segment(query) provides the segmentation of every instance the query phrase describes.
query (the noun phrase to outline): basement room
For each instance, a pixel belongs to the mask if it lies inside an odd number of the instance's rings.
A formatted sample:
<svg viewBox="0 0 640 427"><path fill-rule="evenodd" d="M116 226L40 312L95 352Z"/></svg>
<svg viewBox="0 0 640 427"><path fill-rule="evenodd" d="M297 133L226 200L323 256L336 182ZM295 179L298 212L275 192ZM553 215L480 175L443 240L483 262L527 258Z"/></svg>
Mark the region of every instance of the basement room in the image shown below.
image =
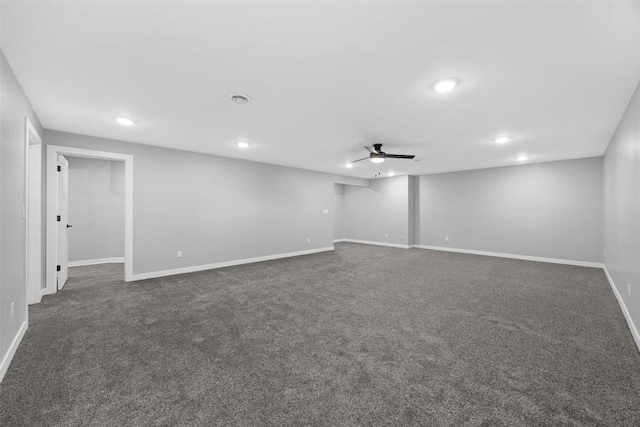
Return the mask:
<svg viewBox="0 0 640 427"><path fill-rule="evenodd" d="M191 0L0 0L0 426L95 426L640 426L640 1L466 0L207 1Z"/></svg>

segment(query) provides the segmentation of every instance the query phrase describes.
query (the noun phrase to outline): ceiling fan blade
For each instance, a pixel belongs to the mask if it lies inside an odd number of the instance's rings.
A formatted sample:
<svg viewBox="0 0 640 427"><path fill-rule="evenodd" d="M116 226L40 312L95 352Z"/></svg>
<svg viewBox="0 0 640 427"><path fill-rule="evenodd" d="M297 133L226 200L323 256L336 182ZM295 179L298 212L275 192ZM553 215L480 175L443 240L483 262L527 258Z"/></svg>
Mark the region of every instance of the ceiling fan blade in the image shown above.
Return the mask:
<svg viewBox="0 0 640 427"><path fill-rule="evenodd" d="M407 159L411 159L415 158L415 155L409 155L391 154L386 154L385 157L388 158Z"/></svg>
<svg viewBox="0 0 640 427"><path fill-rule="evenodd" d="M368 150L371 153L376 153L376 152L373 147L365 146L363 147Z"/></svg>
<svg viewBox="0 0 640 427"><path fill-rule="evenodd" d="M370 157L366 157L361 159L359 159L351 162L349 163L353 163L360 162L361 161L370 159Z"/></svg>

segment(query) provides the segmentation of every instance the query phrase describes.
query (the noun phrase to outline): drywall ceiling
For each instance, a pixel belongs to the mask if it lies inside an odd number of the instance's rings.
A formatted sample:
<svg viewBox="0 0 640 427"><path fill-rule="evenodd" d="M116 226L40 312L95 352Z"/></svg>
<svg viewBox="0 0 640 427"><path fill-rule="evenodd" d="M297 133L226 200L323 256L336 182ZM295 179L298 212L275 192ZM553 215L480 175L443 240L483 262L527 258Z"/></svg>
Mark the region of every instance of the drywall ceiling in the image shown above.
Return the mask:
<svg viewBox="0 0 640 427"><path fill-rule="evenodd" d="M2 1L2 48L45 128L361 177L371 177L377 173L419 174L517 164L515 157L526 152L532 162L596 156L603 154L640 76L640 8L638 2L576 1L433 1L429 2L365 1L342 2L158 1ZM343 164L368 154L361 146L382 143L386 152L416 154L418 161L389 160L379 166L366 161L349 170ZM454 76L461 84L449 94L438 94L430 87L436 80ZM248 105L232 104L228 95L239 92L251 95ZM113 121L118 114L133 118L137 124L125 128ZM491 139L504 133L514 138L509 144L497 145ZM234 144L245 139L253 145L244 151Z"/></svg>

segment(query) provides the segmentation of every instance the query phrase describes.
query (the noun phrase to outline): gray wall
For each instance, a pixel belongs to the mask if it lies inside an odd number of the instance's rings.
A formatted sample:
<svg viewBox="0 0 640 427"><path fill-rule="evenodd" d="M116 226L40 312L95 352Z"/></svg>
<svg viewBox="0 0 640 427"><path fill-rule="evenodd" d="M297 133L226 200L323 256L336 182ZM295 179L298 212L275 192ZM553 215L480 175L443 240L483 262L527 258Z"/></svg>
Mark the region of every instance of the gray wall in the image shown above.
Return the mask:
<svg viewBox="0 0 640 427"><path fill-rule="evenodd" d="M345 185L341 184L334 184L334 205L333 209L334 227L334 231L333 236L334 240L338 240L346 238L344 221L345 211Z"/></svg>
<svg viewBox="0 0 640 427"><path fill-rule="evenodd" d="M24 204L25 181L24 160L25 117L29 117L38 132L42 136L42 128L4 55L0 53L0 106L1 110L0 153L0 228L1 232L0 247L0 361L4 358L19 329L27 317L25 266L25 247L24 243L25 223L22 216L22 211ZM14 303L15 311L14 319L10 318L10 303Z"/></svg>
<svg viewBox="0 0 640 427"><path fill-rule="evenodd" d="M291 168L162 148L53 131L45 131L45 142L49 144L128 154L134 155L134 274L144 273L329 247L333 246L333 215L323 213L324 208L331 211L334 203L334 182L348 182L365 186L366 180L343 177ZM183 258L175 257L178 250L183 252Z"/></svg>
<svg viewBox="0 0 640 427"><path fill-rule="evenodd" d="M419 233L419 227L418 223L419 215L418 203L419 197L419 176L408 176L408 243L411 247L416 244Z"/></svg>
<svg viewBox="0 0 640 427"><path fill-rule="evenodd" d="M419 184L419 245L446 247L590 262L602 262L602 224L603 218L602 197L602 158L583 159L420 176Z"/></svg>
<svg viewBox="0 0 640 427"><path fill-rule="evenodd" d="M622 119L604 155L604 240L604 247L606 251L605 265L637 328L640 324L640 87L637 87ZM628 293L628 284L631 288L631 294Z"/></svg>
<svg viewBox="0 0 640 427"><path fill-rule="evenodd" d="M370 180L370 187L345 186L345 230L346 238L351 239L391 244L408 245L410 228L409 223L409 176L399 176Z"/></svg>
<svg viewBox="0 0 640 427"><path fill-rule="evenodd" d="M69 254L68 261L78 261L100 259L105 258L124 257L124 162L82 158L76 157L68 157L69 165L69 223L73 225L69 232L68 246Z"/></svg>

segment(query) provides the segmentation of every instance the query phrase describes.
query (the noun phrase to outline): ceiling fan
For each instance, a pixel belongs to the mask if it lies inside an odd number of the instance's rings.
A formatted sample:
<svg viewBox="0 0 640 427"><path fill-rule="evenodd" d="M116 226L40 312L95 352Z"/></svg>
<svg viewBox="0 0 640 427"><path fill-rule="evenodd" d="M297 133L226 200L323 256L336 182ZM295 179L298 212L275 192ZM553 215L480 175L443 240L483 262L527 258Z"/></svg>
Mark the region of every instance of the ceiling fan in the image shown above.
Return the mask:
<svg viewBox="0 0 640 427"><path fill-rule="evenodd" d="M405 159L414 159L415 155L389 154L386 153L381 150L382 144L374 144L373 147L364 146L371 154L367 157L350 162L353 163L359 162L363 160L370 159L374 163L382 163L386 158Z"/></svg>

